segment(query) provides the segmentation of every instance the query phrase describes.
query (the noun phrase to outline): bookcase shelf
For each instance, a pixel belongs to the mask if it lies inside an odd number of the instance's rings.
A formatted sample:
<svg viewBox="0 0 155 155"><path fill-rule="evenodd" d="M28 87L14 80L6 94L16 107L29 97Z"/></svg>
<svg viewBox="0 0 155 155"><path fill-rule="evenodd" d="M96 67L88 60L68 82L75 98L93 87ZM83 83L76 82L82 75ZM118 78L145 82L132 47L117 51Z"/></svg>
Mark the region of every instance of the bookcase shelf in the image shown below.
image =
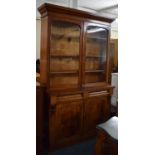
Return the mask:
<svg viewBox="0 0 155 155"><path fill-rule="evenodd" d="M79 55L59 55L53 54L55 55L51 55L51 58L56 58L54 57L59 58L79 58Z"/></svg>
<svg viewBox="0 0 155 155"><path fill-rule="evenodd" d="M99 73L106 72L104 70L86 70L85 73Z"/></svg>
<svg viewBox="0 0 155 155"><path fill-rule="evenodd" d="M62 34L52 34L51 38L52 37L54 37L56 39L67 39L69 41L73 39L77 39L78 41L79 37L77 34L77 36L75 35L71 35L67 34L63 35L64 34L60 35Z"/></svg>
<svg viewBox="0 0 155 155"><path fill-rule="evenodd" d="M91 55L86 55L86 58L106 58L103 56Z"/></svg>
<svg viewBox="0 0 155 155"><path fill-rule="evenodd" d="M51 77L52 75L61 74L76 74L80 72L78 71L52 71L54 72L50 72Z"/></svg>
<svg viewBox="0 0 155 155"><path fill-rule="evenodd" d="M87 37L88 40L94 39L92 40L96 39L94 40L103 40L101 41L105 40L106 42L107 38L97 37Z"/></svg>

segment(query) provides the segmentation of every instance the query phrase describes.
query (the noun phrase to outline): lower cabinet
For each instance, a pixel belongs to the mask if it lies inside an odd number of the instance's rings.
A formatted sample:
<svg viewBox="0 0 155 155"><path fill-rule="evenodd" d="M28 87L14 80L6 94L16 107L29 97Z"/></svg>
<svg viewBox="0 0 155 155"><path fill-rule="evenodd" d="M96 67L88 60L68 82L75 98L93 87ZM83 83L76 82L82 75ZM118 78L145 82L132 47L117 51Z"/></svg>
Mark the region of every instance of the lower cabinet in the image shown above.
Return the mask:
<svg viewBox="0 0 155 155"><path fill-rule="evenodd" d="M108 100L107 95L106 95L103 93L90 93L88 98L84 103L84 137L90 137L96 134L96 125L101 123L107 119L108 115L108 113L106 113L107 108L108 104Z"/></svg>
<svg viewBox="0 0 155 155"><path fill-rule="evenodd" d="M81 123L82 117L81 119L82 113L82 102L69 102L71 103L66 103L60 104L57 108L57 124L56 122L57 130L57 138L60 139L58 142L63 142L68 141L68 138L70 138L70 140L73 140L78 138L81 130ZM70 104L69 106L67 105Z"/></svg>
<svg viewBox="0 0 155 155"><path fill-rule="evenodd" d="M55 148L54 149L65 146L70 145L80 140L82 129L83 111L82 96L80 95L70 95L72 96L67 96L57 97L55 103L56 101L55 111L52 111L50 117L49 121L50 123L49 127L50 141L50 147L51 149Z"/></svg>
<svg viewBox="0 0 155 155"><path fill-rule="evenodd" d="M104 121L108 117L109 117L107 112L106 112L108 108L108 93L106 92L93 92L95 93L78 94L74 95L62 96L53 96L51 97L49 115L49 143L50 151L63 147L73 144L90 137L95 136L96 132L96 125Z"/></svg>

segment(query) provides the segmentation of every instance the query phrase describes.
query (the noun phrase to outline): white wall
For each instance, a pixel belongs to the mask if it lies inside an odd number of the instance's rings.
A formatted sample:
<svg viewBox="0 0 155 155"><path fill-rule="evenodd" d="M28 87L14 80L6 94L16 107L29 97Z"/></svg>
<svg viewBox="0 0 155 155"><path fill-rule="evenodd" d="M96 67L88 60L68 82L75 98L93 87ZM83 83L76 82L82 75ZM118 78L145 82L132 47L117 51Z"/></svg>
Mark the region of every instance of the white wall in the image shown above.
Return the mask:
<svg viewBox="0 0 155 155"><path fill-rule="evenodd" d="M38 19L36 21L36 59L40 58L40 44L41 30L41 21L42 20Z"/></svg>
<svg viewBox="0 0 155 155"><path fill-rule="evenodd" d="M111 39L118 39L118 31L116 30L111 30Z"/></svg>
<svg viewBox="0 0 155 155"><path fill-rule="evenodd" d="M117 18L111 25L111 39L118 39L118 23Z"/></svg>

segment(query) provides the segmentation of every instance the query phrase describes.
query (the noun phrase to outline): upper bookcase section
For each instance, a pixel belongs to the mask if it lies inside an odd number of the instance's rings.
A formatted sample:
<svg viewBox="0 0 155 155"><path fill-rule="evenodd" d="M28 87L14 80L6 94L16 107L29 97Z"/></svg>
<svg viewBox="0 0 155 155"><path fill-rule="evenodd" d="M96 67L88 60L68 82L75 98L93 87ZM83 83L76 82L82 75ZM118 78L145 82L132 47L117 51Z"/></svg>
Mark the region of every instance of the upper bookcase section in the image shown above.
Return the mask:
<svg viewBox="0 0 155 155"><path fill-rule="evenodd" d="M42 4L38 9L39 13L40 11L41 17L42 18L46 16L51 14L49 13L54 13L65 14L73 16L80 17L93 20L97 20L102 21L107 23L111 23L115 20L113 19L112 19L104 17L98 16L94 14L79 10L65 7L55 5L46 3Z"/></svg>

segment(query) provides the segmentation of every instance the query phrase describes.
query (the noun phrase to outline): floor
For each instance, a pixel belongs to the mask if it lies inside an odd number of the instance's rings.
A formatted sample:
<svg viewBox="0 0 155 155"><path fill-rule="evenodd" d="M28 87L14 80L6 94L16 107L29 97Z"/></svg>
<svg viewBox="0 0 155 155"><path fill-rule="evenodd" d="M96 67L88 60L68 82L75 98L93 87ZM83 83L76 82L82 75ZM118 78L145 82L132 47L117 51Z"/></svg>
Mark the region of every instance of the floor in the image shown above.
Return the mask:
<svg viewBox="0 0 155 155"><path fill-rule="evenodd" d="M52 153L48 153L48 155L92 155L94 154L95 140L96 139L94 139L78 144L74 145L70 147L60 150L57 151Z"/></svg>

